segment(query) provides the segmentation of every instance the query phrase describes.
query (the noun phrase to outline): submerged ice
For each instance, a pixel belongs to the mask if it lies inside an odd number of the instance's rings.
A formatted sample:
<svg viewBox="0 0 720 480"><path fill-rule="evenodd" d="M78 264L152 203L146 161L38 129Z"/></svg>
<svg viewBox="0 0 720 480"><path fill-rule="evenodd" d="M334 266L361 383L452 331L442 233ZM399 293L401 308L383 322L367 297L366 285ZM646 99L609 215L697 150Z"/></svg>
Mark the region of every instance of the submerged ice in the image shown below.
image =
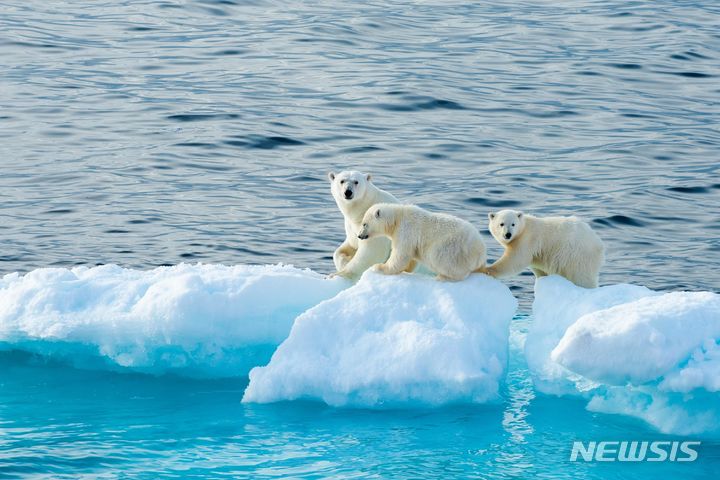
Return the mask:
<svg viewBox="0 0 720 480"><path fill-rule="evenodd" d="M533 321L525 345L526 357L537 388L543 392L557 394L580 394L588 399L590 409L601 412L626 414L640 418L666 433L691 434L714 432L720 430L720 325L720 295L708 292L683 292L661 293L633 285L615 285L593 289L582 289L559 277L548 277L537 280L533 310Z"/></svg>
<svg viewBox="0 0 720 480"><path fill-rule="evenodd" d="M94 368L127 368L150 373L170 372L194 376L244 376L253 366L266 364L277 345L287 337L296 316L321 301L333 296L348 285L344 280L326 280L319 274L286 266L235 266L182 264L148 271L131 270L113 266L38 269L25 275L9 274L0 280L0 350L16 349L62 358L76 365Z"/></svg>
<svg viewBox="0 0 720 480"><path fill-rule="evenodd" d="M474 275L462 282L439 282L428 276L416 275L387 276L367 271L357 284L308 311L297 319L288 338L280 345L267 366L253 369L250 373L250 382L243 400L247 402L266 402L301 399L321 400L331 405L374 407L410 405L436 405L458 402L485 402L497 399L507 362L509 325L518 304L505 284L484 275Z"/></svg>

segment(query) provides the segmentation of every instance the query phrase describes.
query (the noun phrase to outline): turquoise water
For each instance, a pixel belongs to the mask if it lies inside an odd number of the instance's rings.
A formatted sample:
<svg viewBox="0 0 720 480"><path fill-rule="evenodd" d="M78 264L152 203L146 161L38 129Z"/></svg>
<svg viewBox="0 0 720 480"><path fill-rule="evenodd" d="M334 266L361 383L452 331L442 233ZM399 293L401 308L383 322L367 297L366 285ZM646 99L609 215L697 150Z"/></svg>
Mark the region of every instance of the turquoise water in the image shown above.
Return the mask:
<svg viewBox="0 0 720 480"><path fill-rule="evenodd" d="M330 197L326 171L353 167L373 173L376 183L402 199L469 219L483 231L493 259L502 251L485 230L488 211L511 206L541 215L577 213L589 221L607 244L607 260L600 283L634 282L658 290L715 290L720 286L720 61L720 9L715 1L653 1L334 2L206 0L126 0L114 2L6 1L0 10L0 273L27 272L40 267L115 263L139 269L189 262L236 264L288 263L326 273L332 270L331 253L343 239L342 220ZM69 363L16 351L0 352L0 477L93 478L221 477L608 478L713 478L720 469L720 447L714 438L703 438L696 463L569 463L572 441L682 439L663 436L635 419L588 412L581 400L545 396L534 392L520 349L532 298L530 273L509 281L523 313L514 320L510 370L501 403L422 410L375 411L331 408L317 403L240 404L247 378L201 380L70 368Z"/></svg>
<svg viewBox="0 0 720 480"><path fill-rule="evenodd" d="M513 320L510 367L502 403L490 405L462 405L433 409L383 410L340 409L309 402L292 402L264 405L239 403L247 380L191 380L178 377L112 373L74 369L20 352L1 353L2 381L0 385L0 475L9 478L44 474L54 478L102 477L155 478L283 478L292 477L315 478L578 478L712 478L720 465L720 443L706 438L698 449L699 459L693 463L640 463L636 464L568 462L573 440L677 440L683 437L660 435L635 419L587 412L583 401L535 394L519 348L529 319L521 315Z"/></svg>

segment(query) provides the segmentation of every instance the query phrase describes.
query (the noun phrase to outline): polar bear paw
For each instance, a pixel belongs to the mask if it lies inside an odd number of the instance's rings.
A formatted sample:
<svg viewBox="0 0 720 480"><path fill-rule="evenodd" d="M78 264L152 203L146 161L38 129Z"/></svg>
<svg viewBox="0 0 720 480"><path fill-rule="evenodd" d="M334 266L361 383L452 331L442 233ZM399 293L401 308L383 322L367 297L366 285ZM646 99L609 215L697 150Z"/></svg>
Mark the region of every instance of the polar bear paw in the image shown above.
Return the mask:
<svg viewBox="0 0 720 480"><path fill-rule="evenodd" d="M385 273L385 268L383 264L377 263L379 264L374 264L369 270L376 273Z"/></svg>

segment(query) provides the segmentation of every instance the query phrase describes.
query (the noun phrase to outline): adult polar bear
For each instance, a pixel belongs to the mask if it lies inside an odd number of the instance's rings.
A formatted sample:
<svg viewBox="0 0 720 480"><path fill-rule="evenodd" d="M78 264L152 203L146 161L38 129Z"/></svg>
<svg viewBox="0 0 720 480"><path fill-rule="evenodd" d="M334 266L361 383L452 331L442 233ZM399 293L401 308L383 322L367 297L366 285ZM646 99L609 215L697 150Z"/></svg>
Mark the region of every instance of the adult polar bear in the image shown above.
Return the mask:
<svg viewBox="0 0 720 480"><path fill-rule="evenodd" d="M333 257L336 271L332 276L341 276L347 278L357 278L372 265L383 263L388 259L391 249L391 240L382 236L360 242L358 238L364 214L372 206L378 203L400 203L393 195L378 188L371 181L371 175L356 171L344 171L339 173L329 172L328 177L331 184L331 191L334 199L344 217L346 239L335 251Z"/></svg>

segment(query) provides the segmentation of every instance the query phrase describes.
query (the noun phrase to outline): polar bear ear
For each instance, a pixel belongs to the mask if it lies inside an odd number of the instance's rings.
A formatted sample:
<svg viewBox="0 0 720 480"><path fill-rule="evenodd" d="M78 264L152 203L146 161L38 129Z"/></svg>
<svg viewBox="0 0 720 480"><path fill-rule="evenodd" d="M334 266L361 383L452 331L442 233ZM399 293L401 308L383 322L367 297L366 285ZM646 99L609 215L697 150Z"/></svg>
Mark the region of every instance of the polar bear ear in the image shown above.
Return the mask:
<svg viewBox="0 0 720 480"><path fill-rule="evenodd" d="M519 219L521 219L523 215L523 212L518 212L517 217Z"/></svg>
<svg viewBox="0 0 720 480"><path fill-rule="evenodd" d="M369 182L370 182L372 177L371 174L367 174L366 176L366 180Z"/></svg>
<svg viewBox="0 0 720 480"><path fill-rule="evenodd" d="M327 176L328 176L328 178L331 182L334 181L336 174L333 172L329 172Z"/></svg>
<svg viewBox="0 0 720 480"><path fill-rule="evenodd" d="M380 209L378 209L375 214L376 219L377 218L380 218Z"/></svg>
<svg viewBox="0 0 720 480"><path fill-rule="evenodd" d="M495 213L490 212L488 215L489 220L493 220L495 217Z"/></svg>

